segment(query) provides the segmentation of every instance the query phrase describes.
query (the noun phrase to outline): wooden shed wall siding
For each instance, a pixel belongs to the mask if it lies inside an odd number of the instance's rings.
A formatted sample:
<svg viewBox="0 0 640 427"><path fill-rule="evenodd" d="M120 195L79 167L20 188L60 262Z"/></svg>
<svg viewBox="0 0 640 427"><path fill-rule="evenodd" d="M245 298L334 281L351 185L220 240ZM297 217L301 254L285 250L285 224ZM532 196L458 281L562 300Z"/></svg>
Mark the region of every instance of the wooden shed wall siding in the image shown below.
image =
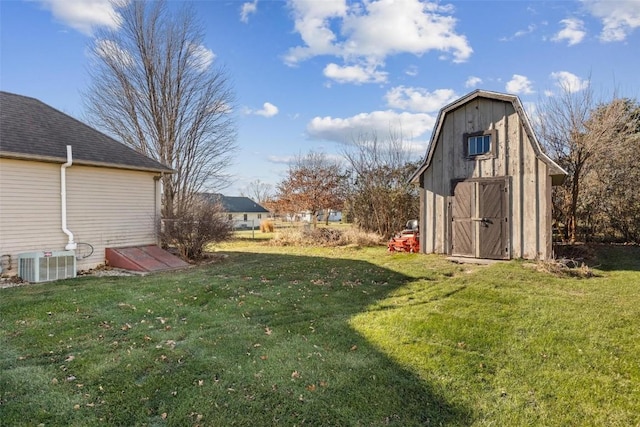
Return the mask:
<svg viewBox="0 0 640 427"><path fill-rule="evenodd" d="M67 169L67 224L77 242L86 242L94 246L93 256L77 262L78 269L92 268L104 262L104 247L156 243L154 220L156 197L156 186L153 173L79 166L72 166ZM61 229L60 164L0 159L0 255L11 254L13 272L17 272L17 257L19 253L46 250L63 250L68 239Z"/></svg>
<svg viewBox="0 0 640 427"><path fill-rule="evenodd" d="M448 206L452 190L451 183L455 180L508 177L510 221L509 252L512 258L538 258L545 259L551 256L550 234L551 230L551 203L550 199L551 179L547 165L542 159L538 159L520 118L510 102L479 97L447 113L444 118L430 165L422 175L421 203L422 217L424 219L422 249L425 253L448 253L450 249L450 214ZM464 134L494 130L497 140L494 157L468 160L465 155Z"/></svg>

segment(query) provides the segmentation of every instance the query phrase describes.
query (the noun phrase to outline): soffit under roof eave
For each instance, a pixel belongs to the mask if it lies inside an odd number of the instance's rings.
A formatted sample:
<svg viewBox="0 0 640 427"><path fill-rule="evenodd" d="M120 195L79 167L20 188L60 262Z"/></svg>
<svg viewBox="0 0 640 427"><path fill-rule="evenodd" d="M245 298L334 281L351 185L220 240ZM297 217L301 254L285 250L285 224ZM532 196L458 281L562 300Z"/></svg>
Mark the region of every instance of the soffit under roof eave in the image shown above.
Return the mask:
<svg viewBox="0 0 640 427"><path fill-rule="evenodd" d="M89 161L78 159L73 159L73 165L100 167L150 172L165 173L175 173L175 170L167 167L162 168L128 165L116 163ZM60 157L36 155L3 151L0 151L0 158L4 158L17 160L36 161L50 163L65 163L67 159Z"/></svg>

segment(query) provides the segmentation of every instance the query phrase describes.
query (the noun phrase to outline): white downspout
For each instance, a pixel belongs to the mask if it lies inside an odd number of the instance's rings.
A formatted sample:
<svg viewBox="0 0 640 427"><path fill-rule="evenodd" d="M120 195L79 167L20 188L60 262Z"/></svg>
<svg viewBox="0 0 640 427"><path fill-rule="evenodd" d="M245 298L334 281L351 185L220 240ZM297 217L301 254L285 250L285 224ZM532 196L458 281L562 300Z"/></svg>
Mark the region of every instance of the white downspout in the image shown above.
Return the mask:
<svg viewBox="0 0 640 427"><path fill-rule="evenodd" d="M66 168L72 165L72 149L71 145L67 145L67 159L66 163L62 164L61 169L61 208L62 230L68 237L68 242L66 246L65 245L65 250L74 250L77 248L77 244L74 241L74 236L72 232L67 228L67 217L66 194Z"/></svg>

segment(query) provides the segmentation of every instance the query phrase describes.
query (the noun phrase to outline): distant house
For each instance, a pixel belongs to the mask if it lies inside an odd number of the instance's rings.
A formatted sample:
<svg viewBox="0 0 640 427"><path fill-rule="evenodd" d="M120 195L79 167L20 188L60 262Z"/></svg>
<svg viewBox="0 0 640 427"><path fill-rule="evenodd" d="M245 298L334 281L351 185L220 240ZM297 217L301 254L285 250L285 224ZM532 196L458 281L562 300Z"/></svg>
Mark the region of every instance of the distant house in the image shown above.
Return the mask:
<svg viewBox="0 0 640 427"><path fill-rule="evenodd" d="M259 226L261 221L269 216L269 211L248 197L238 196L226 196L216 193L207 193L202 195L208 200L212 202L220 202L223 206L228 219L234 223L234 228L255 228Z"/></svg>
<svg viewBox="0 0 640 427"><path fill-rule="evenodd" d="M21 253L39 253L47 255L68 249L75 252L78 270L93 268L105 262L105 249L157 243L157 224L160 217L161 175L174 172L169 168L141 154L79 121L35 99L0 91L0 260L3 274L16 275L18 260Z"/></svg>
<svg viewBox="0 0 640 427"><path fill-rule="evenodd" d="M509 259L515 258L534 259L548 259L552 257L552 186L562 183L567 173L544 153L517 96L481 90L476 90L444 107L439 114L424 161L411 178L420 187L420 252L446 254L476 258Z"/></svg>
<svg viewBox="0 0 640 427"><path fill-rule="evenodd" d="M329 210L329 215L328 222L340 222L342 219L342 211ZM308 211L298 214L299 220L306 222L313 222L313 215ZM325 213L326 210L323 210L318 213L316 218L318 222L326 222Z"/></svg>

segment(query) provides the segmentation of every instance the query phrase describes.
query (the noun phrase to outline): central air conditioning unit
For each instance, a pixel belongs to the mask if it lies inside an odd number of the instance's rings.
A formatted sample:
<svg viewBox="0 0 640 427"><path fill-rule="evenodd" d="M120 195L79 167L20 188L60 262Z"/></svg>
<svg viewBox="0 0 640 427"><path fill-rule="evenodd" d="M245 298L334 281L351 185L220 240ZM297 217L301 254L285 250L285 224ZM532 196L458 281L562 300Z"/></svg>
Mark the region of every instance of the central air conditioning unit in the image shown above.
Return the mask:
<svg viewBox="0 0 640 427"><path fill-rule="evenodd" d="M76 259L74 251L39 251L41 252L23 253L18 255L18 275L24 280L30 282L45 282L76 277Z"/></svg>

